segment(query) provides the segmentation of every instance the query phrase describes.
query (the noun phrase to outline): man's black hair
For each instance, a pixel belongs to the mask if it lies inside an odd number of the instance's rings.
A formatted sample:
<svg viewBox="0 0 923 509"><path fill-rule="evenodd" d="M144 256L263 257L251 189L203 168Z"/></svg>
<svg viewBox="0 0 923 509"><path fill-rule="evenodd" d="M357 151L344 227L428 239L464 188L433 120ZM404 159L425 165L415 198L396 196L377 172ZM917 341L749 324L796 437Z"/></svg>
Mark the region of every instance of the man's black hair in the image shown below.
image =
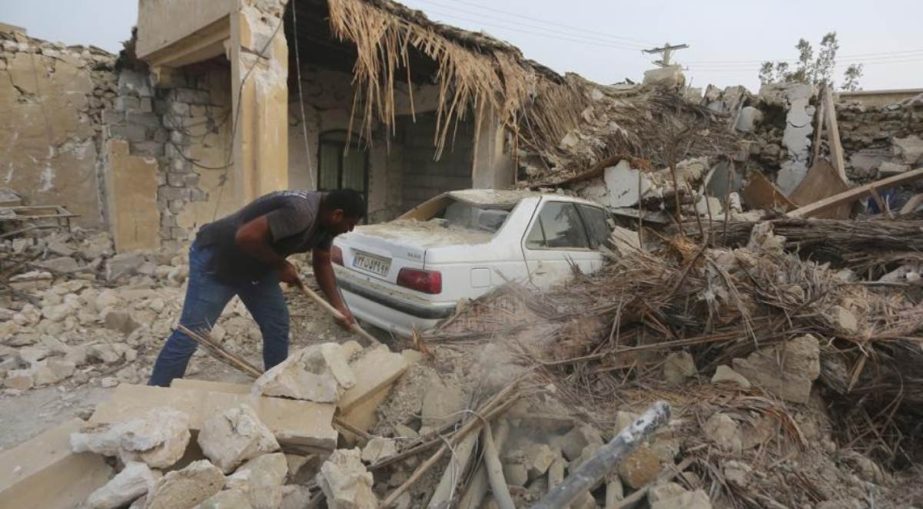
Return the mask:
<svg viewBox="0 0 923 509"><path fill-rule="evenodd" d="M338 189L328 192L323 201L322 206L327 211L332 211L338 209L342 209L345 216L363 219L365 215L365 202L361 193L352 189Z"/></svg>

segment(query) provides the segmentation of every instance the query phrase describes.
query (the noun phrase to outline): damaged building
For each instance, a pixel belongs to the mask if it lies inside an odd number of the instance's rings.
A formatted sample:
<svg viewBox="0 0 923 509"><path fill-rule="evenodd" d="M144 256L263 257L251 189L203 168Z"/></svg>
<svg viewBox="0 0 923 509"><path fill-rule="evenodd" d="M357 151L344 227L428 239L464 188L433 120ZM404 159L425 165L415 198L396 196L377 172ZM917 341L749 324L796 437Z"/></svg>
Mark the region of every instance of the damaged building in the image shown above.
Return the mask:
<svg viewBox="0 0 923 509"><path fill-rule="evenodd" d="M839 93L808 83L771 84L754 93L742 87L690 89L678 65L647 72L642 83L605 85L545 68L502 40L439 24L390 0L140 0L137 27L120 54L32 39L25 29L0 24L0 424L0 507L209 508L541 507L675 509L922 507L923 312L923 89ZM385 222L442 192L466 188L518 188L517 193L479 193L579 202L599 210L603 243L581 247L601 261L584 272L574 256L560 261L567 282L539 289L532 279L502 282L477 298L460 299L438 326L403 337L375 329L377 337L341 330L318 304L290 288L291 356L265 373L260 367L263 334L238 298L208 331L187 331L201 347L185 375L164 388L145 385L165 338L177 327L190 272L184 249L201 226L267 192L285 188L331 189L351 187L365 194L369 222ZM481 251L493 234L480 230L465 247ZM536 223L523 221L508 230L517 241ZM312 270L308 257L292 256L299 274ZM436 220L420 229L422 237L444 226ZM416 227L431 216L403 217Z"/></svg>

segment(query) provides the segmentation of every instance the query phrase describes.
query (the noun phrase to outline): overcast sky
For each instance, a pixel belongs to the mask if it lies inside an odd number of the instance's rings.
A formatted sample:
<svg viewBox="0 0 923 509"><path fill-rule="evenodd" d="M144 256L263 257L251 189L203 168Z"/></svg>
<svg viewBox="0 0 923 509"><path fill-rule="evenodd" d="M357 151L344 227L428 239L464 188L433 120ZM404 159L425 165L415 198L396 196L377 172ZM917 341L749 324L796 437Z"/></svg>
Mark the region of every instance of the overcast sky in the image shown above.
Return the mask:
<svg viewBox="0 0 923 509"><path fill-rule="evenodd" d="M677 52L675 59L688 68L687 75L693 86L743 84L754 90L759 85L757 77L759 62L769 59L794 59L797 55L794 45L801 36L816 44L828 31L836 31L840 40L838 82L848 63L865 63L865 75L860 82L864 89L923 88L923 0L708 0L698 1L670 0L404 0L405 5L425 11L431 18L471 30L481 30L519 46L525 55L560 72L575 71L597 82L612 83L628 78L638 81L655 57L640 54L641 49L665 44L688 44L691 48ZM23 26L35 37L72 44L92 44L116 53L129 35L137 15L137 0L0 0L0 21Z"/></svg>

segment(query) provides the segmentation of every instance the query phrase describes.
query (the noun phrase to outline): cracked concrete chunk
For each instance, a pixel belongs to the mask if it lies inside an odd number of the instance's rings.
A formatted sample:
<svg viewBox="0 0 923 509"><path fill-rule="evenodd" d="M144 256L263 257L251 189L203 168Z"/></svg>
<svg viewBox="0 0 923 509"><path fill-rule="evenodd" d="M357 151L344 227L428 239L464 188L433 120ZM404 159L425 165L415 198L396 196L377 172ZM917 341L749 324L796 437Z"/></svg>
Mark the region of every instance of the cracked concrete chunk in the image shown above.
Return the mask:
<svg viewBox="0 0 923 509"><path fill-rule="evenodd" d="M722 450L732 452L739 453L742 449L742 437L740 428L737 422L727 414L717 412L708 419L705 424L703 430L707 438L713 442Z"/></svg>
<svg viewBox="0 0 923 509"><path fill-rule="evenodd" d="M894 154L901 157L905 164L914 165L923 159L923 139L915 135L912 135L905 138L894 138L892 141Z"/></svg>
<svg viewBox="0 0 923 509"><path fill-rule="evenodd" d="M297 352L283 362L267 371L254 383L253 392L258 395L277 396L323 403L336 403L344 391L355 385L355 377L346 360L340 345L333 343L309 346Z"/></svg>
<svg viewBox="0 0 923 509"><path fill-rule="evenodd" d="M93 492L84 503L82 507L86 509L114 509L122 507L143 496L150 491L161 476L160 472L152 471L146 464L139 462L130 462L114 477L104 486Z"/></svg>
<svg viewBox="0 0 923 509"><path fill-rule="evenodd" d="M746 358L737 358L732 361L734 369L754 384L788 401L805 404L809 399L812 383L820 375L820 359L819 342L815 337L808 334L780 344L758 350Z"/></svg>
<svg viewBox="0 0 923 509"><path fill-rule="evenodd" d="M189 431L189 418L187 414L168 407L162 407L149 410L143 418L129 420L113 424L98 424L77 433L73 433L69 439L74 452L90 451L107 456L119 456L123 462L140 461L154 468L167 468L176 463L184 454L191 435Z"/></svg>
<svg viewBox="0 0 923 509"><path fill-rule="evenodd" d="M362 450L361 459L367 463L372 464L380 460L397 453L397 447L394 439L376 436L370 439Z"/></svg>
<svg viewBox="0 0 923 509"><path fill-rule="evenodd" d="M273 453L259 456L249 461L235 471L232 475L228 476L226 484L228 488L240 490L247 498L254 509L275 509L281 505L283 496L282 486L288 474L288 463L283 453Z"/></svg>
<svg viewBox="0 0 923 509"><path fill-rule="evenodd" d="M144 509L171 509L192 508L221 491L225 484L225 478L220 469L206 460L198 460L180 470L169 472L156 483L153 489L147 495Z"/></svg>
<svg viewBox="0 0 923 509"><path fill-rule="evenodd" d="M714 384L727 383L735 384L743 389L747 389L751 388L751 383L744 377L726 365L719 365L710 381Z"/></svg>
<svg viewBox="0 0 923 509"><path fill-rule="evenodd" d="M587 446L592 445L600 446L604 443L600 434L594 427L587 425L581 425L576 427L559 439L555 440L555 445L559 445L561 451L566 459L572 461L580 457L583 451Z"/></svg>
<svg viewBox="0 0 923 509"><path fill-rule="evenodd" d="M362 464L360 450L357 448L348 450L342 449L334 451L328 460L321 466L321 470L316 477L317 482L323 491L330 509L373 509L378 507L378 501L372 490L373 476Z"/></svg>
<svg viewBox="0 0 923 509"><path fill-rule="evenodd" d="M279 445L269 428L262 423L256 413L249 405L242 404L206 420L198 436L198 443L204 454L208 458L225 473L229 473L243 462L262 454L273 452L279 450Z"/></svg>
<svg viewBox="0 0 923 509"><path fill-rule="evenodd" d="M426 430L438 428L448 423L456 421L462 417L461 412L464 408L464 394L459 386L453 385L446 385L437 375L433 375L422 400L421 419L422 424L420 432L424 434Z"/></svg>
<svg viewBox="0 0 923 509"><path fill-rule="evenodd" d="M688 378L695 377L697 373L693 357L689 352L673 352L667 355L663 368L664 379L670 384L675 385L680 384Z"/></svg>

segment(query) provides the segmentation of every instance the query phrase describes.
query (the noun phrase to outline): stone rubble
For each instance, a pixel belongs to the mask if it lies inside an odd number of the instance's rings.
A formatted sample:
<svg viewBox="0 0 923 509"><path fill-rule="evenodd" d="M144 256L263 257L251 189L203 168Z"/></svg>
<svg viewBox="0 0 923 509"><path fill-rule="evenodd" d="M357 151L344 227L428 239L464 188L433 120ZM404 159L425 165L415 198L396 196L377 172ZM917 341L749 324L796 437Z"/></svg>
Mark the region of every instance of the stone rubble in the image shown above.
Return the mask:
<svg viewBox="0 0 923 509"><path fill-rule="evenodd" d="M225 473L229 473L242 463L263 454L279 450L279 445L269 428L262 423L254 410L249 405L244 404L223 413L215 415L207 419L199 432L197 441L204 455Z"/></svg>
<svg viewBox="0 0 923 509"><path fill-rule="evenodd" d="M169 472L156 482L154 488L147 494L143 509L168 509L191 508L206 500L219 492L224 488L226 480L221 470L206 460L199 460L191 463L183 469Z"/></svg>
<svg viewBox="0 0 923 509"><path fill-rule="evenodd" d="M171 466L184 456L191 435L189 429L189 416L171 408L154 408L142 419L129 420L112 425L102 424L89 427L85 430L71 435L70 441L73 452L83 452L88 451L107 456L119 457L123 462L142 462L153 468L166 468Z"/></svg>
<svg viewBox="0 0 923 509"><path fill-rule="evenodd" d="M114 509L125 506L152 490L161 475L159 472L151 470L149 466L140 462L128 462L123 469L104 486L93 492L84 503L82 507L86 509Z"/></svg>
<svg viewBox="0 0 923 509"><path fill-rule="evenodd" d="M344 391L355 385L355 378L348 364L340 345L335 343L326 343L318 345L313 345L291 354L286 360L266 372L254 383L253 394L291 398L322 403L336 403Z"/></svg>
<svg viewBox="0 0 923 509"><path fill-rule="evenodd" d="M325 495L329 509L374 509L378 507L378 500L372 489L374 481L372 474L367 471L361 460L361 453L358 448L349 450L337 449L323 464L316 480Z"/></svg>
<svg viewBox="0 0 923 509"><path fill-rule="evenodd" d="M250 506L254 509L274 509L282 505L283 493L282 487L289 472L285 455L281 453L272 453L258 456L248 461L227 477L227 489L238 490L246 496Z"/></svg>

